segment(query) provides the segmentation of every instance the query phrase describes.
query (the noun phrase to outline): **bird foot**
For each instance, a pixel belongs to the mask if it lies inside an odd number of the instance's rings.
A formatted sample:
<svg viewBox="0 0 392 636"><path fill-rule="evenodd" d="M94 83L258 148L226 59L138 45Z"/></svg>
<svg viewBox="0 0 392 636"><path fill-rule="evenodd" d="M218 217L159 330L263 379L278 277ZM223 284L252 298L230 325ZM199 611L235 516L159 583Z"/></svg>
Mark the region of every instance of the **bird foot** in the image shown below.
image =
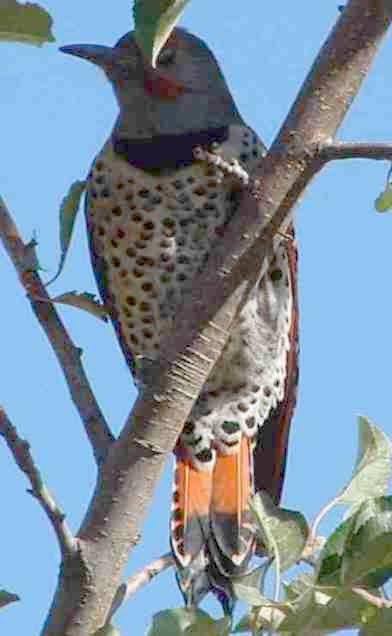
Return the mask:
<svg viewBox="0 0 392 636"><path fill-rule="evenodd" d="M203 162L218 169L221 175L221 181L225 175L235 179L241 188L247 188L256 197L257 191L261 188L260 180L252 178L246 170L241 165L237 159L233 158L228 160L223 158L219 152L220 148L219 144L212 144L211 151L207 151L199 146L194 149L194 156L197 161ZM285 241L292 241L293 237L289 234L281 231L277 226L275 229L277 235L281 236ZM271 215L265 214L266 219L271 220Z"/></svg>
<svg viewBox="0 0 392 636"><path fill-rule="evenodd" d="M219 144L212 144L211 151L207 151L199 146L194 149L194 156L196 160L205 163L218 169L222 173L222 178L225 176L229 176L237 181L243 187L248 187L251 181L249 174L241 165L237 159L233 158L228 160L219 155Z"/></svg>

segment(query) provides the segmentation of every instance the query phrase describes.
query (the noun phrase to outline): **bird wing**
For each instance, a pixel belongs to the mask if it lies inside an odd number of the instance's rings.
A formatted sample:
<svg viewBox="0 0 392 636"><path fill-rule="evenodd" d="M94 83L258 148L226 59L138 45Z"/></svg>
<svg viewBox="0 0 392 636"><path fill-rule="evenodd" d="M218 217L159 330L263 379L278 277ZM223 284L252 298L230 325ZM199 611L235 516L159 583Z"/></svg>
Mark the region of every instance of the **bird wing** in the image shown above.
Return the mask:
<svg viewBox="0 0 392 636"><path fill-rule="evenodd" d="M298 359L299 348L298 327L299 316L298 305L297 264L297 250L294 238L294 231L291 227L290 233L294 239L287 241L286 247L290 274L292 294L292 303L291 322L289 334L290 345L287 354L287 360L286 375L283 398L271 412L264 424L259 428L253 455L254 463L254 477L255 491L266 490L277 505L280 501L284 478L291 421L296 403L299 372Z"/></svg>

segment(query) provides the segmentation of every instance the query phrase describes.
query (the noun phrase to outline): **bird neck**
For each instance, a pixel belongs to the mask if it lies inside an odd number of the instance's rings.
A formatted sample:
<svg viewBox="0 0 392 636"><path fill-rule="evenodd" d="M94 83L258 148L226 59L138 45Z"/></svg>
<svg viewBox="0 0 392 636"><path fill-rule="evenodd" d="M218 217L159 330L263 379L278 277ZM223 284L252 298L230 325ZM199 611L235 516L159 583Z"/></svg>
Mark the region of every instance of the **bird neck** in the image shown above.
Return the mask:
<svg viewBox="0 0 392 636"><path fill-rule="evenodd" d="M115 129L112 134L113 151L133 166L148 172L175 170L179 168L191 165L194 161L194 149L199 146L208 150L213 142L220 144L227 140L229 135L229 126L223 126L201 130L184 132L179 134L164 134L141 138L131 138L124 136Z"/></svg>

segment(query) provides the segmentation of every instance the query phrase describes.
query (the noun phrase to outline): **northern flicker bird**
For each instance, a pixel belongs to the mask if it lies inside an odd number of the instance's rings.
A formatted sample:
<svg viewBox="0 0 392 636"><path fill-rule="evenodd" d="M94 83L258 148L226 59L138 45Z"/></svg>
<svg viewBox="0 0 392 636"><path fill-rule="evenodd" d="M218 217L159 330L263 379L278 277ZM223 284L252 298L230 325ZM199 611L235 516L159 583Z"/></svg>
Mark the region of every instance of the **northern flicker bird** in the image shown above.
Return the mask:
<svg viewBox="0 0 392 636"><path fill-rule="evenodd" d="M91 61L104 70L113 87L119 107L119 115L108 140L90 168L86 200L86 219L93 268L103 301L108 308L121 348L132 371L137 374L135 359L159 360L161 340L172 325L176 308L221 237L238 204L239 186L235 179L219 173L219 169L194 160L194 147L209 149L213 144L226 159L237 159L249 173L262 159L266 149L251 129L243 122L214 56L203 41L183 29L175 29L159 56L156 70L149 67L130 32L113 47L74 44L61 50ZM228 612L234 601L229 577L245 572L255 549L255 535L248 501L255 490L266 489L274 500L279 502L284 473L289 429L295 399L297 382L297 344L296 253L294 242L282 239L271 256L268 274L258 281L235 321L229 340L194 407L175 448L175 473L171 521L171 544L177 567L177 577L187 605L195 605L212 589Z"/></svg>

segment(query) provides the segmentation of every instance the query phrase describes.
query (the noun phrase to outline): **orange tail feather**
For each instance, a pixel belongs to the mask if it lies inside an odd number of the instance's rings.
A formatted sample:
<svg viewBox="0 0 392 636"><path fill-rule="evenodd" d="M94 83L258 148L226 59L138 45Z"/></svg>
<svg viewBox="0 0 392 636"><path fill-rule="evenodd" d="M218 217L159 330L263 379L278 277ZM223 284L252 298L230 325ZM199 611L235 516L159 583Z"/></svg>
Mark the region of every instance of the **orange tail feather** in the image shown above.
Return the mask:
<svg viewBox="0 0 392 636"><path fill-rule="evenodd" d="M212 539L209 546L216 565L221 574L228 576L245 571L248 563L253 553L254 543L254 534L251 514L249 508L249 500L253 492L252 441L243 435L239 450L236 454L228 455L217 455L213 476L210 516L210 523L212 534Z"/></svg>
<svg viewBox="0 0 392 636"><path fill-rule="evenodd" d="M177 578L187 605L196 605L211 590L217 595L225 610L231 612L233 596L229 577L245 572L254 550L254 535L251 514L249 510L249 499L253 492L252 442L244 436L236 453L232 455L225 455L217 453L215 467L211 470L203 470L194 466L189 458L178 451L176 461L175 482L171 523L171 542L173 553L177 562Z"/></svg>
<svg viewBox="0 0 392 636"><path fill-rule="evenodd" d="M171 541L173 550L177 559L183 567L187 566L191 561L203 549L208 531L208 524L212 485L212 472L199 470L194 467L189 458L177 457L174 481L173 504L171 520Z"/></svg>

